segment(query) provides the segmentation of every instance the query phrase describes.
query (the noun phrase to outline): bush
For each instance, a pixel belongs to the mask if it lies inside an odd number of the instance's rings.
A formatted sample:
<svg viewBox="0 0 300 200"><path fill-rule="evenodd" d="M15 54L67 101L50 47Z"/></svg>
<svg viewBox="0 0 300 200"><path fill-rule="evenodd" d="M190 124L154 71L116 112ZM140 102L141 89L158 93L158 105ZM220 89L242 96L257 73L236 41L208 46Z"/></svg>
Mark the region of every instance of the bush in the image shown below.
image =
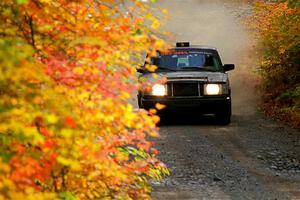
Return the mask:
<svg viewBox="0 0 300 200"><path fill-rule="evenodd" d="M282 111L290 108L299 113L300 105L299 106L300 68L300 62L299 58L300 48L300 9L299 1L295 0L290 0L288 1L272 1L274 2L257 1L254 8L254 13L252 18L254 27L258 34L260 43L260 48L263 53L261 69L263 80L263 87L265 95L264 100L267 105L274 104L278 105L277 108Z"/></svg>
<svg viewBox="0 0 300 200"><path fill-rule="evenodd" d="M152 14L151 3L143 3L136 0L127 5L111 0L100 1L82 0L78 1L20 0L3 0L0 4L0 48L0 199L149 199L151 189L149 185L150 178L159 179L168 172L164 164L157 159L157 152L152 143L146 140L146 136L158 136L157 124L158 117L142 111L134 111L128 101L132 93L137 87L134 67L141 58L140 54L151 49L160 48L165 44L158 36L159 20ZM145 24L153 24L148 29Z"/></svg>

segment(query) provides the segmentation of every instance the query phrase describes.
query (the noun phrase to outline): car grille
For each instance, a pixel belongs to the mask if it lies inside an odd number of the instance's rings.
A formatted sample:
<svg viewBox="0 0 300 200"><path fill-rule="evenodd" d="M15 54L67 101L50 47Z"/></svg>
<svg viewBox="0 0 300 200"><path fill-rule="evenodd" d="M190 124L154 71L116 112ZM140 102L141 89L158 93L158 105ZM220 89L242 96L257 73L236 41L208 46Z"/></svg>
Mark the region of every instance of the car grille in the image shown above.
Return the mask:
<svg viewBox="0 0 300 200"><path fill-rule="evenodd" d="M176 83L172 82L174 83L168 83L169 91L170 91L169 95L172 96L176 97L185 96L183 97L189 96L191 97L196 96L200 96L200 84L198 83Z"/></svg>

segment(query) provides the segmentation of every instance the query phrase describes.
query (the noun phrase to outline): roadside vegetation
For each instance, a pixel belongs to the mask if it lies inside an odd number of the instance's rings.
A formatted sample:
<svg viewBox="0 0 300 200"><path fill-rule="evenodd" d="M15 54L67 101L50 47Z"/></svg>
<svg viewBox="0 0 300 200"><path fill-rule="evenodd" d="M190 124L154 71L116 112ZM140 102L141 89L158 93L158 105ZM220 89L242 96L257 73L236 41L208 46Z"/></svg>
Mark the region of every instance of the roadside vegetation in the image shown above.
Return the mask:
<svg viewBox="0 0 300 200"><path fill-rule="evenodd" d="M252 19L252 23L259 36L259 47L262 54L260 70L263 80L263 108L265 112L274 118L284 121L295 127L300 127L300 0L279 0L277 1L256 1Z"/></svg>
<svg viewBox="0 0 300 200"><path fill-rule="evenodd" d="M157 31L160 25L159 21L152 13L152 1L147 2L134 0L127 4L123 1L111 0L81 0L77 1L57 0L1 0L0 7L0 164L0 200L13 199L31 200L54 199L150 199L151 188L149 182L152 178L158 180L169 171L157 158L157 150L152 147L152 143L145 139L149 136L158 136L157 124L159 117L144 111L134 111L128 101L133 91L137 89L136 71L135 67L141 58L140 54L152 49L161 48L165 44L157 35L163 36Z"/></svg>

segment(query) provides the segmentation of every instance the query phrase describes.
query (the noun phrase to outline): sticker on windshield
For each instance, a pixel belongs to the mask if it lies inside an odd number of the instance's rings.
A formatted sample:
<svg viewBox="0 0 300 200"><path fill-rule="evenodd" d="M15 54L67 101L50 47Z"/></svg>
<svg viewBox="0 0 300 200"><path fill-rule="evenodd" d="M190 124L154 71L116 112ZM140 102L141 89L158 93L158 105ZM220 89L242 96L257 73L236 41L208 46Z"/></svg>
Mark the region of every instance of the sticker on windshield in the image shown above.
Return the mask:
<svg viewBox="0 0 300 200"><path fill-rule="evenodd" d="M179 57L177 61L177 66L180 67L185 67L189 66L189 61L188 57Z"/></svg>
<svg viewBox="0 0 300 200"><path fill-rule="evenodd" d="M159 52L159 55L163 56L176 55L186 55L190 53L189 51L168 51L164 52Z"/></svg>
<svg viewBox="0 0 300 200"><path fill-rule="evenodd" d="M193 51L188 52L191 54L198 54L209 55L213 55L213 53L211 52L207 52Z"/></svg>
<svg viewBox="0 0 300 200"><path fill-rule="evenodd" d="M197 54L208 55L213 55L213 53L212 52L198 51L177 51L169 50L171 51L158 52L158 55L161 56L166 56L181 55Z"/></svg>

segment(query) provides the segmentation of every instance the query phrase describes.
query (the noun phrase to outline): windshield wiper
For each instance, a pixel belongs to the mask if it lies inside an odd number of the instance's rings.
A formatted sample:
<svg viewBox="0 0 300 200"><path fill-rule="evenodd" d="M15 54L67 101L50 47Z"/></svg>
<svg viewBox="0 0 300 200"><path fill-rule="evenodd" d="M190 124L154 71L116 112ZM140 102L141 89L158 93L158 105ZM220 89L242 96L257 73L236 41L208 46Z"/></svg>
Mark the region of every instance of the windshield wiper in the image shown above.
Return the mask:
<svg viewBox="0 0 300 200"><path fill-rule="evenodd" d="M159 67L157 69L167 70L176 72L177 70L170 68L157 66Z"/></svg>
<svg viewBox="0 0 300 200"><path fill-rule="evenodd" d="M180 68L180 70L191 69L195 70L204 71L216 72L217 71L212 69L200 67L182 67L184 68Z"/></svg>

